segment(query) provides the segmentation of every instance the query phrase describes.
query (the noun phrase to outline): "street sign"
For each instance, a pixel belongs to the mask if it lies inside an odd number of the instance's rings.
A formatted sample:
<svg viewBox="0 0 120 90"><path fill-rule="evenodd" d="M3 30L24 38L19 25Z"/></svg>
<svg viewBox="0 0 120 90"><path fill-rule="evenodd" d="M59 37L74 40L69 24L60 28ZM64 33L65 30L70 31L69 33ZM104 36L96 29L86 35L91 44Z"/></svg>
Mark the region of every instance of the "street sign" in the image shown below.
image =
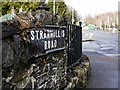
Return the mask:
<svg viewBox="0 0 120 90"><path fill-rule="evenodd" d="M31 42L29 46L29 52L30 56L33 56L45 54L49 52L54 51L61 49L63 49L65 44L65 29L67 28L62 27L52 26L48 25L50 26L46 26L43 28L34 28L30 30L30 34L29 37Z"/></svg>

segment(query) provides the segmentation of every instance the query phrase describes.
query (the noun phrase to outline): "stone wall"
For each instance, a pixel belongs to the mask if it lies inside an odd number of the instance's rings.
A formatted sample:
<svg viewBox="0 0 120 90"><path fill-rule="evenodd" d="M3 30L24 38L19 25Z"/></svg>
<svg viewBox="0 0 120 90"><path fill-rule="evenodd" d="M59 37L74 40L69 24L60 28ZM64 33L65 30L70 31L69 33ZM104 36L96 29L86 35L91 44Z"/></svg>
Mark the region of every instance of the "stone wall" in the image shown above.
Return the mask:
<svg viewBox="0 0 120 90"><path fill-rule="evenodd" d="M27 28L33 28L31 27L25 27L20 24L23 28L21 29L17 23L19 21L13 20L12 21L2 22L2 34L3 32L2 41L2 57L3 55L2 62L2 88L6 89L12 89L23 88L21 89L30 88L38 89L49 88L55 90L63 89L76 88L82 88L86 86L90 75L90 60L88 57L88 56L83 55L78 61L75 65L68 67L67 62L68 62L67 55L67 47L68 43L66 41L65 44L65 49L59 50L49 53L40 55L40 54L36 55L32 57L29 56L29 46L31 43L28 37L27 37L29 33L28 31L29 29ZM28 25L29 25L29 19L28 22L24 22ZM30 48L33 49L35 48Z"/></svg>
<svg viewBox="0 0 120 90"><path fill-rule="evenodd" d="M66 85L66 81L65 77L67 72L67 60L65 54L65 49L57 50L50 53L38 54L32 53L32 49L31 51L29 47L31 43L28 36L29 36L29 32L21 32L17 26L15 27L13 27L13 21L9 21L11 22L3 22L2 25L3 34L4 34L2 38L2 57L3 55L2 62L2 87L5 88L13 89L20 88L35 88L33 89L48 88L55 89L62 88ZM36 44L38 43L33 42L32 44ZM30 48L33 49L35 48ZM33 56L30 56L31 55Z"/></svg>
<svg viewBox="0 0 120 90"><path fill-rule="evenodd" d="M15 42L12 42L12 39L8 38L10 39L3 40L3 57L2 72L3 88L32 88L36 89L49 88L55 90L55 89L57 90L65 88L65 89L74 88L82 88L86 87L88 81L90 76L90 59L85 55L82 56L80 60L82 60L82 64L78 63L76 65L69 68L67 68L67 60L65 54L65 50L63 50L55 52L49 54L34 58L28 59L26 52L27 52L26 43L23 42L19 43L23 46L19 49L17 47L15 55L15 48L13 46ZM16 36L15 34L14 38Z"/></svg>
<svg viewBox="0 0 120 90"><path fill-rule="evenodd" d="M12 88L10 87L19 88L31 88L38 89L47 88L56 89L63 88L66 83L66 79L65 79L67 66L66 64L66 60L64 60L64 51L61 51L53 53L43 56L33 59L30 59L34 61L29 61L25 64L23 65L27 65L24 67L23 68L20 64L24 64L20 61L19 60L18 66L20 65L19 71L17 70L16 72L15 70L17 67L15 68L11 68L13 67L8 66L9 68L10 69L6 68L3 67L3 88ZM8 76L4 75L7 73ZM7 85L10 84L9 86ZM13 75L10 75L11 74ZM9 84L6 84L7 83Z"/></svg>
<svg viewBox="0 0 120 90"><path fill-rule="evenodd" d="M82 55L82 57L80 59L82 63L80 64L78 63L74 66L69 69L69 71L66 76L67 81L70 81L68 82L67 83L67 87L64 89L67 90L70 88L85 88L87 86L88 82L88 81L90 78L90 73L91 69L90 64L90 58L86 55Z"/></svg>

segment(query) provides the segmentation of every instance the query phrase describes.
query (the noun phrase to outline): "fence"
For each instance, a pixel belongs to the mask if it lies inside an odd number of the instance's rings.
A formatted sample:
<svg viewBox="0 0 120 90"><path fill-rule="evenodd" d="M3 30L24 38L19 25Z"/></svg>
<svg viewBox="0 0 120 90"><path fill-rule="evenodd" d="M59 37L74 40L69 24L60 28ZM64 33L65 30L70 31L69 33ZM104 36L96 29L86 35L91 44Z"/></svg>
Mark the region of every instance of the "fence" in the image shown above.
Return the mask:
<svg viewBox="0 0 120 90"><path fill-rule="evenodd" d="M68 26L68 37L67 35L68 39L68 66L72 66L71 65L76 63L80 58L82 54L82 27L76 25L70 24Z"/></svg>

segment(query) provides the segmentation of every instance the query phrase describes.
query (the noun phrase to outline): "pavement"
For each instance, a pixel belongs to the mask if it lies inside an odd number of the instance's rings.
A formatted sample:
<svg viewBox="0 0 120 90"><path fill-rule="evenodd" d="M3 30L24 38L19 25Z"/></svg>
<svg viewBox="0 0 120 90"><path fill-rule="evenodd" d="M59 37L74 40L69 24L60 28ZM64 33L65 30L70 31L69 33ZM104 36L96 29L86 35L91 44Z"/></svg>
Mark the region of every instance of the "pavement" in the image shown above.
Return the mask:
<svg viewBox="0 0 120 90"><path fill-rule="evenodd" d="M119 84L118 86L118 58L120 55L118 54L120 54L118 50L119 47L118 42L118 34L116 33L113 34L112 32L97 31L89 30L84 30L84 32L90 34L88 33L92 33L93 35L93 37L94 41L91 41L83 42L83 53L89 56L91 60L91 77L88 83L87 89L88 88L118 88Z"/></svg>
<svg viewBox="0 0 120 90"><path fill-rule="evenodd" d="M118 59L111 57L107 56L94 52L84 52L84 54L88 55L90 57L91 63L91 77L88 83L87 89L88 88L117 88L118 86Z"/></svg>

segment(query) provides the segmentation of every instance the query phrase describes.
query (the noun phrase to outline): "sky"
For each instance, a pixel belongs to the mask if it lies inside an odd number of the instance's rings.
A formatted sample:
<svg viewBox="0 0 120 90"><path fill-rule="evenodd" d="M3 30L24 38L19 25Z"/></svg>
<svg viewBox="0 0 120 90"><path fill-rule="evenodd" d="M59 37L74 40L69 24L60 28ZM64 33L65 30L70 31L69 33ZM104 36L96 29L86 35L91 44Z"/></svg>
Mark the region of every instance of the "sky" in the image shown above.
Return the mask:
<svg viewBox="0 0 120 90"><path fill-rule="evenodd" d="M88 15L92 15L93 16L104 13L109 12L113 12L118 11L118 3L120 0L65 0L66 5L70 6L76 10L79 15L83 18L84 18Z"/></svg>

